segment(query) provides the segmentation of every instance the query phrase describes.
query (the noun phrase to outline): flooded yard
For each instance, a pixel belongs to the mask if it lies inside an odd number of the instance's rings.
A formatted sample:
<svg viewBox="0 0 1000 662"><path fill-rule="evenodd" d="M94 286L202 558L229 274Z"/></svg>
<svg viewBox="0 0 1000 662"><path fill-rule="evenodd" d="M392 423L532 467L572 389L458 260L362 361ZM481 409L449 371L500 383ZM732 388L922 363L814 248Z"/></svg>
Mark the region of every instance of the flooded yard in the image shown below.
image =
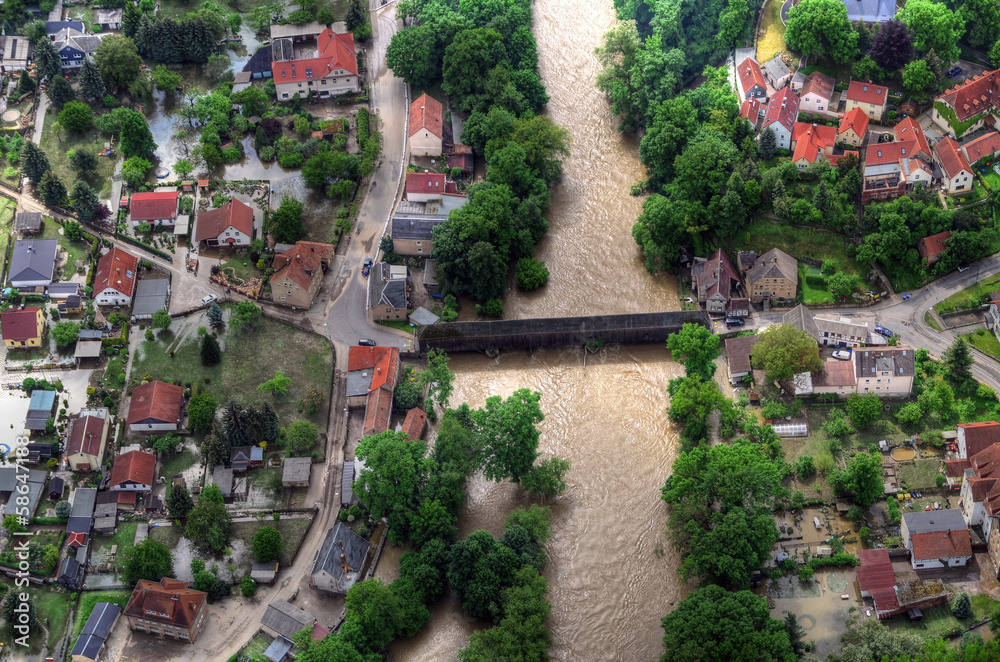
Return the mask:
<svg viewBox="0 0 1000 662"><path fill-rule="evenodd" d="M767 582L766 595L772 606L772 616L782 620L787 612L794 613L805 632L807 641L814 642L816 646L814 653L821 658L840 649L840 639L848 630L847 621L852 615L852 610L858 608L859 600L855 583L855 573L849 569L820 569L811 581L805 582L793 575Z"/></svg>

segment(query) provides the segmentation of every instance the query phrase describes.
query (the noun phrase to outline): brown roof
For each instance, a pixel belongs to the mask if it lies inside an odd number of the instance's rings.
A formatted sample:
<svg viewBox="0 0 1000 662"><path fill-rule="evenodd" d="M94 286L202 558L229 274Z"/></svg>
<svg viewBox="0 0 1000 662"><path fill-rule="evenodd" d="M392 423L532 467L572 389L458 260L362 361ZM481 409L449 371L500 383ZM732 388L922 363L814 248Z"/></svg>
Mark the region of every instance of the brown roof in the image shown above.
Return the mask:
<svg viewBox="0 0 1000 662"><path fill-rule="evenodd" d="M130 297L134 292L137 276L138 258L131 254L115 246L111 251L101 257L98 263L98 267L93 286L95 294L110 288Z"/></svg>
<svg viewBox="0 0 1000 662"><path fill-rule="evenodd" d="M966 444L966 458L973 458L980 453L994 444L1000 442L1000 423L993 421L982 422L963 424L958 425L964 432Z"/></svg>
<svg viewBox="0 0 1000 662"><path fill-rule="evenodd" d="M856 380L853 361L848 360L846 361L833 359L829 359L824 363L824 368L812 376L812 380L813 386L827 387L852 386L856 384Z"/></svg>
<svg viewBox="0 0 1000 662"><path fill-rule="evenodd" d="M752 283L757 282L764 278L773 278L780 277L797 282L798 277L797 260L779 249L773 249L757 258L754 265L747 273L747 282Z"/></svg>
<svg viewBox="0 0 1000 662"><path fill-rule="evenodd" d="M253 209L237 199L231 199L221 207L198 213L197 227L195 241L219 238L227 228L231 227L251 237L253 233Z"/></svg>
<svg viewBox="0 0 1000 662"><path fill-rule="evenodd" d="M0 332L5 340L9 340L22 342L39 337L37 315L40 307L32 307L21 310L10 310L0 314Z"/></svg>
<svg viewBox="0 0 1000 662"><path fill-rule="evenodd" d="M704 297L711 297L718 293L722 294L724 298L728 300L733 284L739 282L739 277L727 254L720 248L703 261L696 262L692 268L692 278L700 299Z"/></svg>
<svg viewBox="0 0 1000 662"><path fill-rule="evenodd" d="M945 242L951 237L950 231L946 231L937 234L922 238L918 243L918 252L921 257L926 258L934 257L944 252L946 248Z"/></svg>
<svg viewBox="0 0 1000 662"><path fill-rule="evenodd" d="M139 580L125 609L125 614L132 617L170 624L187 629L193 626L199 614L206 604L207 593L187 588L187 582L163 577L159 583L146 580Z"/></svg>
<svg viewBox="0 0 1000 662"><path fill-rule="evenodd" d="M99 452L104 434L105 419L95 416L87 416L76 419L72 425L69 440L66 447L66 454L71 455L79 453L96 456Z"/></svg>
<svg viewBox="0 0 1000 662"><path fill-rule="evenodd" d="M875 549L873 550L859 550L858 555L860 563L856 571L857 578L860 589L872 596L878 611L892 611L899 607L898 599L893 589L896 585L896 580L887 549Z"/></svg>
<svg viewBox="0 0 1000 662"><path fill-rule="evenodd" d="M814 71L805 77L805 81L801 93L803 97L809 94L815 94L825 99L830 99L836 82L834 79L818 71Z"/></svg>
<svg viewBox="0 0 1000 662"><path fill-rule="evenodd" d="M128 420L130 425L150 419L167 423L176 423L179 417L183 395L183 387L159 381L153 381L138 386L133 390L129 409Z"/></svg>
<svg viewBox="0 0 1000 662"><path fill-rule="evenodd" d="M358 370L373 369L372 380L370 391L385 386L390 389L394 389L399 353L397 348L362 346L352 346L349 351L348 358L348 371L353 372Z"/></svg>
<svg viewBox="0 0 1000 662"><path fill-rule="evenodd" d="M869 117L858 107L856 107L845 114L841 119L838 130L838 134L842 134L851 128L861 139L865 136L869 123Z"/></svg>
<svg viewBox="0 0 1000 662"><path fill-rule="evenodd" d="M420 408L413 408L408 411L405 419L402 425L402 432L406 433L409 439L415 441L421 438L427 417L426 412Z"/></svg>
<svg viewBox="0 0 1000 662"><path fill-rule="evenodd" d="M155 454L141 451L131 451L120 455L116 458L112 469L110 485L115 486L128 482L132 482L147 485L153 485L156 460Z"/></svg>
<svg viewBox="0 0 1000 662"><path fill-rule="evenodd" d="M756 97L750 97L745 99L741 105L739 113L741 118L750 119L754 124L758 120L761 103Z"/></svg>
<svg viewBox="0 0 1000 662"><path fill-rule="evenodd" d="M976 75L951 89L936 98L945 102L954 109L958 121L963 122L980 113L1000 103L1000 80L998 76L1000 69L986 72L981 75Z"/></svg>
<svg viewBox="0 0 1000 662"><path fill-rule="evenodd" d="M177 215L179 192L159 192L137 193L132 196L130 204L131 212L131 220L136 221L142 221L175 219Z"/></svg>
<svg viewBox="0 0 1000 662"><path fill-rule="evenodd" d="M878 143L868 145L865 149L865 166L877 165L881 165L889 163L897 163L903 158L908 158L916 154L919 149L919 144L913 140L909 140L890 143Z"/></svg>
<svg viewBox="0 0 1000 662"><path fill-rule="evenodd" d="M936 144L934 148L934 152L939 162L946 177L950 179L964 171L971 173L971 169L963 153L959 150L958 145L954 140L949 137L945 137Z"/></svg>
<svg viewBox="0 0 1000 662"><path fill-rule="evenodd" d="M986 133L962 145L961 149L970 163L973 163L983 158L992 156L1000 150L1000 133L994 130Z"/></svg>
<svg viewBox="0 0 1000 662"><path fill-rule="evenodd" d="M278 282L287 277L305 289L309 288L314 277L322 277L322 266L325 261L328 265L335 248L329 244L313 242L299 241L290 249L284 253L276 255L272 264L275 271L271 279L272 283Z"/></svg>
<svg viewBox="0 0 1000 662"><path fill-rule="evenodd" d="M967 466L971 466L978 477L985 478L992 476L1000 467L1000 444L993 444L970 457L965 461Z"/></svg>
<svg viewBox="0 0 1000 662"><path fill-rule="evenodd" d="M914 534L910 536L912 547L913 560L932 560L951 557L972 556L971 542L968 528L949 531L938 531Z"/></svg>
<svg viewBox="0 0 1000 662"><path fill-rule="evenodd" d="M846 94L846 99L878 106L883 106L887 103L888 95L888 89L887 87L868 82L858 81L851 81Z"/></svg>
<svg viewBox="0 0 1000 662"><path fill-rule="evenodd" d="M741 87L744 94L756 86L766 90L766 84L764 80L759 66L757 62L751 58L747 58L738 65L738 71Z"/></svg>
<svg viewBox="0 0 1000 662"><path fill-rule="evenodd" d="M391 416L393 393L387 388L377 388L370 393L367 398L363 431L364 436L379 434L388 431Z"/></svg>
<svg viewBox="0 0 1000 662"><path fill-rule="evenodd" d="M988 495L995 489L1000 482L997 478L989 478L971 477L967 481L970 487L972 501L975 503L984 501Z"/></svg>
<svg viewBox="0 0 1000 662"><path fill-rule="evenodd" d="M966 469L970 468L971 465L968 459L962 459L958 460L951 460L945 461L945 472L948 477L963 477Z"/></svg>
<svg viewBox="0 0 1000 662"><path fill-rule="evenodd" d="M786 87L778 91L768 102L764 119L761 126L762 130L773 123L780 123L790 131L797 117L800 99L790 88Z"/></svg>
<svg viewBox="0 0 1000 662"><path fill-rule="evenodd" d="M410 136L421 130L426 130L439 138L443 137L442 121L443 117L442 103L424 93L411 103L409 112Z"/></svg>
<svg viewBox="0 0 1000 662"><path fill-rule="evenodd" d="M725 343L726 352L729 364L730 373L749 373L751 370L751 364L750 359L752 348L760 341L760 337L755 335L731 338L727 339Z"/></svg>

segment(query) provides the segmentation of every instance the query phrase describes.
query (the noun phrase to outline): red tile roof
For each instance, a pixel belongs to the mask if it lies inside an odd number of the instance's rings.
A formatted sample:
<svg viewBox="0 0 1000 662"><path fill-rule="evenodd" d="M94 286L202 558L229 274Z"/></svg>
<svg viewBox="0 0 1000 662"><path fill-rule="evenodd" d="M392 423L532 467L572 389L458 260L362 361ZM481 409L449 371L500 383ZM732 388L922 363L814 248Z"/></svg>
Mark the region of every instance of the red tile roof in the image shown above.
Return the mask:
<svg viewBox="0 0 1000 662"><path fill-rule="evenodd" d="M981 75L976 75L962 83L948 90L936 99L943 101L954 109L957 119L962 123L974 116L1000 104L1000 69L992 71L985 72Z"/></svg>
<svg viewBox="0 0 1000 662"><path fill-rule="evenodd" d="M111 251L100 258L94 282L94 293L100 293L106 289L111 288L127 296L133 296L137 275L138 261L137 257L115 246Z"/></svg>
<svg viewBox="0 0 1000 662"><path fill-rule="evenodd" d="M409 130L411 136L422 130L428 131L439 138L443 138L443 110L441 102L424 93L411 103L409 113Z"/></svg>
<svg viewBox="0 0 1000 662"><path fill-rule="evenodd" d="M946 475L949 477L963 477L966 469L971 468L970 460L966 459L961 459L959 460L953 460L945 461L945 465Z"/></svg>
<svg viewBox="0 0 1000 662"><path fill-rule="evenodd" d="M939 162L946 177L949 179L953 178L964 171L971 173L971 168L964 155L958 148L958 144L954 140L949 137L945 137L936 144L934 148L934 152Z"/></svg>
<svg viewBox="0 0 1000 662"><path fill-rule="evenodd" d="M76 419L72 426L69 439L66 448L66 455L72 455L77 453L95 456L99 453L104 434L105 419L95 416L87 416Z"/></svg>
<svg viewBox="0 0 1000 662"><path fill-rule="evenodd" d="M962 145L961 150L965 155L969 163L974 163L985 157L991 157L1000 151L1000 133L994 130L986 133Z"/></svg>
<svg viewBox="0 0 1000 662"><path fill-rule="evenodd" d="M836 81L832 78L818 71L814 71L805 77L805 81L802 90L802 97L813 94L825 99L830 100Z"/></svg>
<svg viewBox="0 0 1000 662"><path fill-rule="evenodd" d="M951 236L950 231L946 231L937 234L922 238L918 243L918 252L921 257L926 258L931 258L943 253L946 249L945 243Z"/></svg>
<svg viewBox="0 0 1000 662"><path fill-rule="evenodd" d="M917 533L910 536L913 559L918 561L925 560L933 560L951 557L972 556L970 535L967 528L958 530Z"/></svg>
<svg viewBox="0 0 1000 662"><path fill-rule="evenodd" d="M766 91L766 85L759 66L757 62L751 58L747 58L738 65L737 70L739 75L741 88L743 91L744 95L755 86L759 86Z"/></svg>
<svg viewBox="0 0 1000 662"><path fill-rule="evenodd" d="M793 162L804 159L810 163L816 162L824 150L830 149L836 144L837 132L834 127L797 122L793 125L792 140L795 145L792 158Z"/></svg>
<svg viewBox="0 0 1000 662"><path fill-rule="evenodd" d="M133 491L122 491L117 494L117 503L121 505L130 505L134 506L137 500L137 492Z"/></svg>
<svg viewBox="0 0 1000 662"><path fill-rule="evenodd" d="M131 451L116 457L112 468L110 485L115 486L128 482L132 482L147 485L153 485L156 460L155 454L141 451Z"/></svg>
<svg viewBox="0 0 1000 662"><path fill-rule="evenodd" d="M1000 470L1000 444L993 444L965 460L967 466L971 466L978 477L985 478L992 476L998 470Z"/></svg>
<svg viewBox="0 0 1000 662"><path fill-rule="evenodd" d="M750 97L742 102L739 113L741 118L748 119L755 123L758 119L761 106L761 102L756 97Z"/></svg>
<svg viewBox="0 0 1000 662"><path fill-rule="evenodd" d="M402 425L402 432L406 433L409 439L415 441L421 438L427 418L426 412L420 408L413 408L408 411L405 419Z"/></svg>
<svg viewBox="0 0 1000 662"><path fill-rule="evenodd" d="M924 153L927 159L931 158L931 150L927 142L926 137L922 129L916 121L911 117L906 117L894 126L893 132L897 141L907 141L912 140L916 142L916 148Z"/></svg>
<svg viewBox="0 0 1000 662"><path fill-rule="evenodd" d="M9 310L0 314L0 332L5 340L22 342L39 337L37 315L40 307L30 307L22 310Z"/></svg>
<svg viewBox="0 0 1000 662"><path fill-rule="evenodd" d="M399 352L397 348L383 347L354 346L349 349L348 360L348 371L352 372L357 370L372 369L372 382L369 390L374 390L384 385L391 390L395 387L396 373L398 369Z"/></svg>
<svg viewBox="0 0 1000 662"><path fill-rule="evenodd" d="M890 163L897 163L903 158L910 158L916 152L917 144L915 141L899 141L901 142L869 144L865 149L865 165L880 165Z"/></svg>
<svg viewBox="0 0 1000 662"><path fill-rule="evenodd" d="M244 203L236 199L232 199L221 207L198 213L195 241L203 241L209 239L221 238L224 233L230 226L252 238L253 231L253 209Z"/></svg>
<svg viewBox="0 0 1000 662"><path fill-rule="evenodd" d="M828 387L851 386L856 385L856 381L853 361L844 361L833 359L829 359L824 363L824 368L814 375L812 377L813 386Z"/></svg>
<svg viewBox="0 0 1000 662"><path fill-rule="evenodd" d="M128 421L130 425L150 419L167 423L176 423L179 417L183 395L183 387L159 381L153 381L136 387L133 391L129 408Z"/></svg>
<svg viewBox="0 0 1000 662"><path fill-rule="evenodd" d="M869 593L873 598L877 610L881 612L896 610L900 606L895 592L896 580L887 549L865 549L858 552L860 563L856 570L857 581L861 591Z"/></svg>
<svg viewBox="0 0 1000 662"><path fill-rule="evenodd" d="M367 395L363 432L364 436L379 434L388 431L391 415L393 395L391 390L384 388L376 388Z"/></svg>
<svg viewBox="0 0 1000 662"><path fill-rule="evenodd" d="M136 618L171 624L184 629L192 628L207 601L207 593L187 588L187 582L163 577L159 583L146 580L139 580L124 611L126 615Z"/></svg>
<svg viewBox="0 0 1000 662"><path fill-rule="evenodd" d="M445 189L445 184L446 178L444 174L436 173L407 173L406 180L406 192L411 193L426 194L443 193Z"/></svg>
<svg viewBox="0 0 1000 662"><path fill-rule="evenodd" d="M86 541L87 534L83 532L71 532L68 537L68 547L80 547L85 545Z"/></svg>
<svg viewBox="0 0 1000 662"><path fill-rule="evenodd" d="M987 478L973 477L966 481L970 486L972 502L976 503L984 501L986 498L1000 483L997 478Z"/></svg>
<svg viewBox="0 0 1000 662"><path fill-rule="evenodd" d="M320 79L334 74L335 70L344 70L350 74L357 75L358 71L356 53L355 55L353 33L336 33L328 28L317 36L317 57L305 59L272 62L272 75L275 83Z"/></svg>
<svg viewBox="0 0 1000 662"><path fill-rule="evenodd" d="M271 279L272 283L279 283L286 277L295 282L303 288L308 289L311 285L314 278L322 278L323 274L322 268L325 261L328 266L333 254L334 246L322 243L299 241L290 249L284 253L276 255L271 266L276 270Z"/></svg>
<svg viewBox="0 0 1000 662"><path fill-rule="evenodd" d="M145 221L175 219L177 218L179 192L159 192L137 193L132 196L130 205L131 211L131 217L133 221Z"/></svg>
<svg viewBox="0 0 1000 662"><path fill-rule="evenodd" d="M860 138L864 138L869 124L869 117L858 107L856 107L845 114L841 119L838 130L838 134L842 134L851 128Z"/></svg>
<svg viewBox="0 0 1000 662"><path fill-rule="evenodd" d="M972 458L996 443L1000 442L1000 423L993 421L981 422L957 425L957 427L964 431L967 458Z"/></svg>
<svg viewBox="0 0 1000 662"><path fill-rule="evenodd" d="M788 87L778 91L768 102L763 123L761 127L763 129L776 122L784 126L791 131L796 118L797 118L800 101L799 97Z"/></svg>
<svg viewBox="0 0 1000 662"><path fill-rule="evenodd" d="M834 154L826 155L826 157L831 166L836 167L840 160L850 155L857 157L860 163L860 153L856 150L845 150L843 154Z"/></svg>
<svg viewBox="0 0 1000 662"><path fill-rule="evenodd" d="M868 82L858 81L851 81L846 94L846 99L850 101L856 101L862 103L868 103L878 106L882 106L886 105L888 97L888 89L887 87Z"/></svg>

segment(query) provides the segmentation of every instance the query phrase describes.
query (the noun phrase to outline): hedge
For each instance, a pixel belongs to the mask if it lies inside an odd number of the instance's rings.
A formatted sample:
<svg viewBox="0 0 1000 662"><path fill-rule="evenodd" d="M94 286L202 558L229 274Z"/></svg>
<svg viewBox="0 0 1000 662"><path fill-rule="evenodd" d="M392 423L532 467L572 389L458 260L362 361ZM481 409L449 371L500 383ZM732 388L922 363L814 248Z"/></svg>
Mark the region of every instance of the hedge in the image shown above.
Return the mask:
<svg viewBox="0 0 1000 662"><path fill-rule="evenodd" d="M50 517L33 517L29 520L31 524L44 525L63 525L68 523L68 518Z"/></svg>
<svg viewBox="0 0 1000 662"><path fill-rule="evenodd" d="M128 324L123 324L120 336L116 337L112 337L102 338L102 347L109 347L107 346L119 347L127 345L128 339Z"/></svg>
<svg viewBox="0 0 1000 662"><path fill-rule="evenodd" d="M116 232L115 237L165 259L172 262L172 256L169 254L154 247L137 240L125 234L117 233Z"/></svg>
<svg viewBox="0 0 1000 662"><path fill-rule="evenodd" d="M368 111L364 108L360 108L357 113L357 136L359 145L363 149L370 135L370 120Z"/></svg>
<svg viewBox="0 0 1000 662"><path fill-rule="evenodd" d="M809 560L808 565L814 570L823 567L831 567L850 566L855 567L860 565L860 560L854 555L842 552L826 558L815 557Z"/></svg>

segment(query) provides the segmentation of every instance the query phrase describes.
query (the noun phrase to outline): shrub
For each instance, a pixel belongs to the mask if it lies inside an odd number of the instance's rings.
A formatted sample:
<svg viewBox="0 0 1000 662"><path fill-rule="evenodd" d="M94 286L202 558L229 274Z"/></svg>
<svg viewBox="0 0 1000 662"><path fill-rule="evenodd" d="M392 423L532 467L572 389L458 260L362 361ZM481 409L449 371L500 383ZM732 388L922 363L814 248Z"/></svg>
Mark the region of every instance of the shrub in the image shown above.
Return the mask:
<svg viewBox="0 0 1000 662"><path fill-rule="evenodd" d="M972 609L971 600L968 593L963 592L957 596L951 608L953 616L959 619L966 619L972 616Z"/></svg>
<svg viewBox="0 0 1000 662"><path fill-rule="evenodd" d="M241 592L243 596L249 598L254 596L257 591L257 583L251 576L245 576L241 581Z"/></svg>
<svg viewBox="0 0 1000 662"><path fill-rule="evenodd" d="M524 291L533 291L545 285L550 274L543 261L532 258L522 258L517 262L516 271L516 283L519 288Z"/></svg>

